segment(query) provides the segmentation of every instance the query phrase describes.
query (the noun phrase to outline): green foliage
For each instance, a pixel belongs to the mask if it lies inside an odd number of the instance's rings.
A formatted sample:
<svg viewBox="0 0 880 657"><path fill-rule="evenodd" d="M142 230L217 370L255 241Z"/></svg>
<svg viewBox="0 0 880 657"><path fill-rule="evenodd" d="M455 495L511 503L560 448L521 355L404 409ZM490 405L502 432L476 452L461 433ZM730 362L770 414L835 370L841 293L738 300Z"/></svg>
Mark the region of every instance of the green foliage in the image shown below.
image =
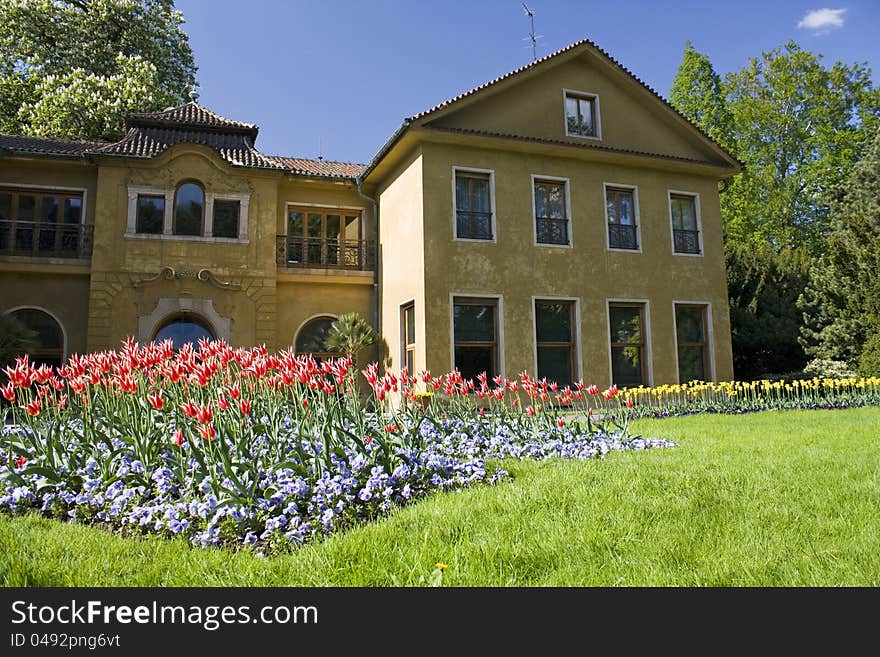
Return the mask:
<svg viewBox="0 0 880 657"><path fill-rule="evenodd" d="M357 313L345 313L332 323L325 341L326 348L330 351L356 357L361 350L376 343L378 339L378 334L368 322Z"/></svg>
<svg viewBox="0 0 880 657"><path fill-rule="evenodd" d="M826 243L825 254L813 264L808 285L799 301L805 319L801 340L808 354L827 359L844 361L854 368L857 364L868 336L880 330L880 129L861 161L854 166L840 199L833 207L833 230Z"/></svg>
<svg viewBox="0 0 880 657"><path fill-rule="evenodd" d="M823 65L821 58L790 41L784 46L750 59L746 66L725 76L720 84L708 58L688 44L669 99L681 111L729 149L744 163L744 172L731 181L720 197L726 240L744 244L768 244L779 250L787 248L806 248L812 255L822 251L829 226L829 205L839 195L844 178L880 123L880 90L873 87L870 69L861 63L848 66L836 61L830 68Z"/></svg>
<svg viewBox="0 0 880 657"><path fill-rule="evenodd" d="M173 0L0 0L0 132L35 136L103 140L118 139L123 133L122 112L159 110L188 100L195 87L196 68L187 35L182 31L183 15L174 8Z"/></svg>
<svg viewBox="0 0 880 657"><path fill-rule="evenodd" d="M0 315L0 368L10 365L16 357L34 349L38 346L37 341L38 336L36 332L28 328L11 314Z"/></svg>
<svg viewBox="0 0 880 657"><path fill-rule="evenodd" d="M718 142L726 146L730 143L731 115L726 103L721 79L714 69L708 57L694 49L691 42L687 41L682 61L672 85L670 99L671 104Z"/></svg>
<svg viewBox="0 0 880 657"><path fill-rule="evenodd" d="M864 344L859 363L859 373L864 376L880 377L880 332L875 331Z"/></svg>
<svg viewBox="0 0 880 657"><path fill-rule="evenodd" d="M873 88L870 69L861 64L848 66L836 61L829 69L822 64L821 58L790 41L784 46L751 59L747 66L725 77L724 86L732 117L732 139L736 156L746 164L743 174L734 179L721 198L727 238L740 242L769 243L778 249L806 247L814 254L823 250L823 238L829 227L829 205L845 176L876 128L880 114L880 90Z"/></svg>
<svg viewBox="0 0 880 657"><path fill-rule="evenodd" d="M767 245L746 246L728 242L725 248L735 376L739 380L753 380L772 372L788 372L801 370L807 359L798 339L802 319L797 307L797 300L804 290L808 279L809 261L805 253L799 250L786 250L778 253Z"/></svg>

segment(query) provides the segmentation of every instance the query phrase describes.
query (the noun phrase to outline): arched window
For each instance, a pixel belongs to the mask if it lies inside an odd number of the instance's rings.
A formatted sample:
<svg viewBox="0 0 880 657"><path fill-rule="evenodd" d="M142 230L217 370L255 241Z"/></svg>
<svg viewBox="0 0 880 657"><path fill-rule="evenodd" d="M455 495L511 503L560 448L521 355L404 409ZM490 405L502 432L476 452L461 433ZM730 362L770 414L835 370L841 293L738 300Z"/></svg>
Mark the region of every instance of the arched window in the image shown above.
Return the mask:
<svg viewBox="0 0 880 657"><path fill-rule="evenodd" d="M65 340L63 328L53 316L43 310L35 308L22 308L9 313L24 326L36 334L34 340L35 346L27 351L32 362L57 366L63 363L65 356Z"/></svg>
<svg viewBox="0 0 880 657"><path fill-rule="evenodd" d="M199 339L205 338L213 341L215 337L208 323L193 314L173 316L165 321L156 332L154 341L161 342L168 339L172 340L175 349L181 349L186 343L191 343L196 346Z"/></svg>
<svg viewBox="0 0 880 657"><path fill-rule="evenodd" d="M191 181L182 183L178 186L175 195L173 231L174 235L186 235L199 236L203 235L204 227L205 194L203 188L199 183Z"/></svg>
<svg viewBox="0 0 880 657"><path fill-rule="evenodd" d="M295 352L298 354L309 354L317 359L330 358L338 357L340 354L329 352L325 344L330 328L335 319L333 316L324 316L311 319L306 324L302 326L295 340Z"/></svg>

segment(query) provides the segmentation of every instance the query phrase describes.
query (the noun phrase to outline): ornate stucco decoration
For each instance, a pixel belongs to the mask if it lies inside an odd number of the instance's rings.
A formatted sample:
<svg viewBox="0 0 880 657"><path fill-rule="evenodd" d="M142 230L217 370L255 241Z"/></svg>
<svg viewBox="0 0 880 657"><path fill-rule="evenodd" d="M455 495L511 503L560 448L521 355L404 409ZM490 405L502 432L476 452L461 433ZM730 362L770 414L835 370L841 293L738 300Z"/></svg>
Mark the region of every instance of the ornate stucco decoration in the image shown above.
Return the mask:
<svg viewBox="0 0 880 657"><path fill-rule="evenodd" d="M141 287L155 282L160 280L191 279L209 283L220 289L235 290L241 289L240 283L222 280L217 277L208 269L193 270L184 267L178 270L166 266L154 275L145 277L132 282L133 287Z"/></svg>

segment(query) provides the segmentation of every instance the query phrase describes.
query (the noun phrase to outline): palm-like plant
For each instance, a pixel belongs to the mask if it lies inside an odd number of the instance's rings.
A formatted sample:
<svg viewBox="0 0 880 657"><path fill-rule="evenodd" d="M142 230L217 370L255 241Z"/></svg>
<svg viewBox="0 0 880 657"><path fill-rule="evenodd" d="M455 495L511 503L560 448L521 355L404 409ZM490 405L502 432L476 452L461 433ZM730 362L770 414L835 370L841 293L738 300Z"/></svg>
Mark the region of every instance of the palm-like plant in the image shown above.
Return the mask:
<svg viewBox="0 0 880 657"><path fill-rule="evenodd" d="M357 313L344 313L330 325L325 342L325 346L329 351L351 356L356 361L357 355L361 350L374 344L378 339L378 334L368 322Z"/></svg>

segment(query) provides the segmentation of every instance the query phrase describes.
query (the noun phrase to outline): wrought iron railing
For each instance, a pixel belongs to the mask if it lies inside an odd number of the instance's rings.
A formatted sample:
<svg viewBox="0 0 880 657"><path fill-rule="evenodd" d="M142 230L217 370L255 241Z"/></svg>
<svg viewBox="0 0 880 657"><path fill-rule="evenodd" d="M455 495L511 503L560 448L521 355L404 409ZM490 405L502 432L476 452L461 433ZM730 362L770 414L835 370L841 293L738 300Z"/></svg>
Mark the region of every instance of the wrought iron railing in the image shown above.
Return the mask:
<svg viewBox="0 0 880 657"><path fill-rule="evenodd" d="M536 224L537 240L539 244L569 245L568 228L568 220L564 218L537 217Z"/></svg>
<svg viewBox="0 0 880 657"><path fill-rule="evenodd" d="M696 254L700 253L699 231L695 230L673 229L673 233L674 249L675 253Z"/></svg>
<svg viewBox="0 0 880 657"><path fill-rule="evenodd" d="M74 258L83 259L91 257L93 241L93 225L0 220L0 255L8 255L38 257Z"/></svg>
<svg viewBox="0 0 880 657"><path fill-rule="evenodd" d="M492 229L491 212L468 211L464 210L457 210L456 215L456 236L460 239L474 239L489 240L493 239Z"/></svg>
<svg viewBox="0 0 880 657"><path fill-rule="evenodd" d="M375 241L308 238L297 236L278 235L276 242L276 261L278 265L290 267L342 269L368 271L375 269L376 250Z"/></svg>
<svg viewBox="0 0 880 657"><path fill-rule="evenodd" d="M609 239L609 247L619 249L639 250L636 226L626 224L608 223Z"/></svg>

